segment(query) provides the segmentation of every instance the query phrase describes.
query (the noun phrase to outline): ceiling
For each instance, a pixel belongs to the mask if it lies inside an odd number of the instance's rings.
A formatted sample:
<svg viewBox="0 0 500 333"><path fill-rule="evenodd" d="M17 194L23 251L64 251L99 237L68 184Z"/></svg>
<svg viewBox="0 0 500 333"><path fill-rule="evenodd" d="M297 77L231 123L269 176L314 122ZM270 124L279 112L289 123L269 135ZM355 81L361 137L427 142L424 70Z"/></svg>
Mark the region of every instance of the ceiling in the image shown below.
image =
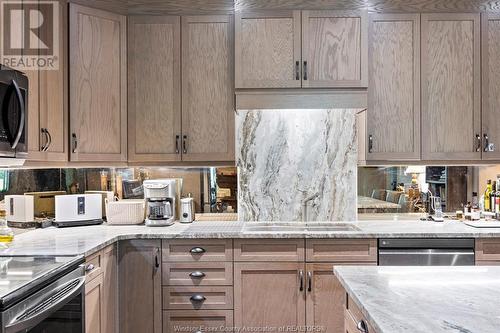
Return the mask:
<svg viewBox="0 0 500 333"><path fill-rule="evenodd" d="M202 14L230 14L237 10L282 9L366 9L372 12L494 12L500 12L500 0L377 0L107 0L69 0L73 2L92 7L129 15L179 15Z"/></svg>

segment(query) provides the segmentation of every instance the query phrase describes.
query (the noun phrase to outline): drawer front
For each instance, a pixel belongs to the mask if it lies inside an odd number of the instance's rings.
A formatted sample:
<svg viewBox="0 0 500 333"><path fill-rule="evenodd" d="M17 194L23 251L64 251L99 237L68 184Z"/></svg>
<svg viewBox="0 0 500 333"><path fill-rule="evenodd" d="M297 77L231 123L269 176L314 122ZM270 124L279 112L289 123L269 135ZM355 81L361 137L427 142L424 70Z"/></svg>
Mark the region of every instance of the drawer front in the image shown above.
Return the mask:
<svg viewBox="0 0 500 333"><path fill-rule="evenodd" d="M212 261L232 261L233 257L232 240L217 239L211 240L184 239L182 240L175 240L163 241L162 248L162 257L164 262L187 262L191 261L195 262Z"/></svg>
<svg viewBox="0 0 500 333"><path fill-rule="evenodd" d="M304 261L304 239L239 239L234 241L234 261L267 261L265 262L274 261L294 261L292 262Z"/></svg>
<svg viewBox="0 0 500 333"><path fill-rule="evenodd" d="M486 260L495 261L500 260L500 238L493 238L489 239L477 239L475 243L475 249L476 261L481 261Z"/></svg>
<svg viewBox="0 0 500 333"><path fill-rule="evenodd" d="M162 268L163 272L162 276L163 280L163 285L176 286L210 286L218 285L220 286L233 284L233 266L232 262L200 262L196 263L163 263Z"/></svg>
<svg viewBox="0 0 500 333"><path fill-rule="evenodd" d="M361 321L363 326L366 328L368 333L376 333L376 332L363 315L358 307L354 302L351 297L348 296L347 299L345 313L345 323L346 331L349 333L361 332L356 328Z"/></svg>
<svg viewBox="0 0 500 333"><path fill-rule="evenodd" d="M233 309L233 292L232 287L212 286L184 287L177 286L172 287L163 287L163 308L167 310L187 309L188 310L229 309Z"/></svg>
<svg viewBox="0 0 500 333"><path fill-rule="evenodd" d="M306 261L311 262L377 262L377 243L376 239L306 239Z"/></svg>
<svg viewBox="0 0 500 333"><path fill-rule="evenodd" d="M86 282L89 282L102 273L102 264L101 259L102 261L101 251L97 252L97 253L93 254L86 258L85 266Z"/></svg>
<svg viewBox="0 0 500 333"><path fill-rule="evenodd" d="M233 325L233 310L171 310L169 311L163 311L163 333L185 332L189 333L194 332L230 332Z"/></svg>

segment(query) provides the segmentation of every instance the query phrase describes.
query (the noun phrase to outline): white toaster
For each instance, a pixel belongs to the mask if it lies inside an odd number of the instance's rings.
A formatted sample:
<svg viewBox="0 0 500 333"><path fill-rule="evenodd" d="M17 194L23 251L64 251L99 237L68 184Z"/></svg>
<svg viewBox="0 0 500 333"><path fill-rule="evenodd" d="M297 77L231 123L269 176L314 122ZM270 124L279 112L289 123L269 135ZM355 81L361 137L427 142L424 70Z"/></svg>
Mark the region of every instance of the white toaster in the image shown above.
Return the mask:
<svg viewBox="0 0 500 333"><path fill-rule="evenodd" d="M30 195L6 195L5 198L6 220L10 222L34 222L34 197Z"/></svg>
<svg viewBox="0 0 500 333"><path fill-rule="evenodd" d="M101 224L103 215L102 210L102 194L76 194L74 195L61 195L55 196L55 219L54 224L59 227Z"/></svg>

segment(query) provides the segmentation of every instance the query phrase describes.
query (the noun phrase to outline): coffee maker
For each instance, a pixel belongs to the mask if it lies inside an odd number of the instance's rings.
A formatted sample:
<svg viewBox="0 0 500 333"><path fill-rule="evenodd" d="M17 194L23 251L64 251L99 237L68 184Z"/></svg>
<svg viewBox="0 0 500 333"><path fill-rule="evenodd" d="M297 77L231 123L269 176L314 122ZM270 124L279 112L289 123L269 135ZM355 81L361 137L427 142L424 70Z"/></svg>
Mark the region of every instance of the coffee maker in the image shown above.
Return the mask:
<svg viewBox="0 0 500 333"><path fill-rule="evenodd" d="M147 214L145 222L146 226L168 226L173 224L175 219L176 195L176 181L173 179L158 179L154 180L146 180L143 182L144 196L146 203Z"/></svg>

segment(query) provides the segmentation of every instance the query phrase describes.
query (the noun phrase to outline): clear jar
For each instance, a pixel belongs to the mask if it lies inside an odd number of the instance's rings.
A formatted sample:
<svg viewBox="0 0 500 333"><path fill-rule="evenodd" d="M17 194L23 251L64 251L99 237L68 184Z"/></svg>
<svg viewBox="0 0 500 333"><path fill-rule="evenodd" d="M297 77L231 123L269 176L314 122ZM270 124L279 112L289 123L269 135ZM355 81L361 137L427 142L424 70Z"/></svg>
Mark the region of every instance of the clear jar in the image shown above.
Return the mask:
<svg viewBox="0 0 500 333"><path fill-rule="evenodd" d="M12 242L14 238L14 234L11 228L8 227L6 217L6 211L4 210L0 210L0 247L4 247L2 248L8 247L11 242Z"/></svg>

